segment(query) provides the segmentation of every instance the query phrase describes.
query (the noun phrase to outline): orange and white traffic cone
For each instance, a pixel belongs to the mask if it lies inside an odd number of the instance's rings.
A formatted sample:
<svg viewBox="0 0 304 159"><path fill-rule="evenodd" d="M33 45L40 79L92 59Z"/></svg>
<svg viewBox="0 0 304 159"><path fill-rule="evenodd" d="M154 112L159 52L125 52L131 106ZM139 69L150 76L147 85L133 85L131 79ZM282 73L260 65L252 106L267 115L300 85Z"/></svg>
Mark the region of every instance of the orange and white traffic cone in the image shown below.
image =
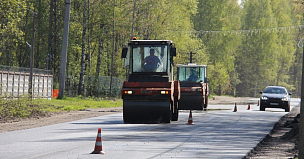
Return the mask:
<svg viewBox="0 0 304 159"><path fill-rule="evenodd" d="M99 127L97 136L94 150L91 154L105 154L104 150L103 152L102 149L102 142L101 131L101 127L100 129Z"/></svg>
<svg viewBox="0 0 304 159"><path fill-rule="evenodd" d="M248 109L246 110L250 110L250 102L248 105Z"/></svg>
<svg viewBox="0 0 304 159"><path fill-rule="evenodd" d="M189 118L188 119L188 123L186 124L190 125L194 125L192 117L192 111L190 110Z"/></svg>
<svg viewBox="0 0 304 159"><path fill-rule="evenodd" d="M237 104L235 103L234 111L232 112L237 112Z"/></svg>

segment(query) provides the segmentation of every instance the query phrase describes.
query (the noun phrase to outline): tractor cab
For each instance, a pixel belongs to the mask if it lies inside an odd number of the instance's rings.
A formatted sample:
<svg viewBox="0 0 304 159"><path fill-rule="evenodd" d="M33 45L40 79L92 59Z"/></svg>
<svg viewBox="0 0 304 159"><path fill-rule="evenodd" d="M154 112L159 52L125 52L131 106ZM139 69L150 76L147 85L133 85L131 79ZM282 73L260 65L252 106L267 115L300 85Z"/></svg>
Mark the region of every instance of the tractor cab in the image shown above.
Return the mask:
<svg viewBox="0 0 304 159"><path fill-rule="evenodd" d="M207 82L206 73L206 65L197 65L194 63L190 63L187 65L177 65L177 67L178 77L177 77L180 82L201 82L205 83Z"/></svg>
<svg viewBox="0 0 304 159"><path fill-rule="evenodd" d="M176 54L176 49L175 49L171 40L132 40L128 43L128 47L123 48L122 58L125 58L125 67L129 66L129 77L128 82L150 82L173 81L173 58Z"/></svg>

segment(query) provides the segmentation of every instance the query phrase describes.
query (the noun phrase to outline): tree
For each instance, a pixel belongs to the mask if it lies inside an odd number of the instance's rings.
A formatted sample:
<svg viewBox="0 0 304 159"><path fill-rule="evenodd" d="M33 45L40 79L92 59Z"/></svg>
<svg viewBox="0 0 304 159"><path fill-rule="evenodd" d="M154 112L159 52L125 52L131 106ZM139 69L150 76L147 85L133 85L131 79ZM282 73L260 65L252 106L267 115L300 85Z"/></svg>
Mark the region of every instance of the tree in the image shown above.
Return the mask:
<svg viewBox="0 0 304 159"><path fill-rule="evenodd" d="M267 85L274 85L278 70L278 65L277 56L278 58L277 36L276 32L265 29L260 31L255 34L249 36L245 36L242 43L241 51L238 56L237 61L237 71L239 72L241 83L237 87L237 92L246 96L256 96L256 92ZM249 0L244 5L244 9L245 13L243 19L243 28L247 30L253 29L268 28L276 28L277 26L275 19L273 17L270 1L260 0Z"/></svg>
<svg viewBox="0 0 304 159"><path fill-rule="evenodd" d="M45 32L48 32L48 54L52 57L50 60L50 67L52 68L54 76L54 82L58 84L60 72L59 71L60 63L60 59L61 57L59 53L61 49L62 36L63 20L64 15L62 13L64 10L64 3L59 3L59 2L55 0L51 0L50 2L49 15L49 26L47 31Z"/></svg>
<svg viewBox="0 0 304 159"><path fill-rule="evenodd" d="M220 94L226 91L229 94L233 94L232 90L228 92L228 88L229 82L236 84L238 80L234 70L235 53L237 49L240 42L240 37L235 35L230 34L229 32L225 32L225 30L238 30L240 27L240 7L237 2L237 0L234 1L224 0L217 1L219 0L208 1L200 0L198 6L198 11L192 19L196 30L202 32L199 36L206 47L207 52L209 57L208 65L214 65L208 68L215 68L213 69L208 69L209 79L222 79L222 77L228 77L224 80L214 80L212 83L211 91L215 91ZM218 72L216 73L210 71L212 71Z"/></svg>
<svg viewBox="0 0 304 159"><path fill-rule="evenodd" d="M79 81L78 90L78 95L83 95L83 83L85 67L85 50L86 46L85 48L86 42L86 24L87 26L86 21L87 17L86 16L87 0L84 0L84 4L83 19L83 23L82 40L83 40L82 42L82 46L81 63L81 68Z"/></svg>
<svg viewBox="0 0 304 159"><path fill-rule="evenodd" d="M242 7L238 5L237 0L188 0L169 0L165 1L153 0L148 1L138 0L116 0L115 13L115 45L113 49L113 0L73 0L71 4L71 12L66 75L66 91L73 96L81 92L84 96L91 95L99 95L104 92L95 92L90 90L94 86L99 87L100 82L89 79L98 79L102 76L110 76L112 53L114 48L113 67L113 77L118 78L125 78L127 71L123 69L123 61L120 57L122 48L131 37L135 36L139 39L166 39L173 40L177 49L177 56L174 60L174 64L187 64L189 60L189 53L194 52L193 62L208 65L208 75L211 91L216 93L240 96L253 96L266 85L282 85L296 93L301 89L302 51L294 45L303 37L302 25L297 29L292 27L302 24L302 4L297 4L290 0L244 0ZM29 67L30 61L30 48L25 42L31 42L32 36L32 14L30 10L34 10L38 13L36 19L35 54L35 68L48 68L54 72L54 87L57 86L59 76L61 41L62 36L64 3L57 0L42 1L0 0L1 7L0 32L0 64L24 67ZM104 91L108 85L98 90ZM84 32L84 23L86 28Z"/></svg>
<svg viewBox="0 0 304 159"><path fill-rule="evenodd" d="M20 39L24 40L25 31L20 28L21 24L20 24L26 17L27 12L28 12L33 9L32 6L25 1L21 0L9 0L11 1L4 0L0 0L0 44L1 42L0 51L1 63L8 65L15 65L16 52L18 51L18 46L17 48L14 44L18 43Z"/></svg>
<svg viewBox="0 0 304 159"><path fill-rule="evenodd" d="M289 71L292 66L295 59L295 51L297 46L293 39L295 39L295 30L287 31L284 30L279 33L278 32L277 41L277 51L278 55L277 58L279 65L280 63L278 70L276 80L276 85L284 86L289 90L293 90L294 88L294 84L291 84L291 77ZM272 0L271 3L272 8L276 22L278 27L290 26L293 25L293 21L291 11L293 8L292 4L288 1L284 0Z"/></svg>

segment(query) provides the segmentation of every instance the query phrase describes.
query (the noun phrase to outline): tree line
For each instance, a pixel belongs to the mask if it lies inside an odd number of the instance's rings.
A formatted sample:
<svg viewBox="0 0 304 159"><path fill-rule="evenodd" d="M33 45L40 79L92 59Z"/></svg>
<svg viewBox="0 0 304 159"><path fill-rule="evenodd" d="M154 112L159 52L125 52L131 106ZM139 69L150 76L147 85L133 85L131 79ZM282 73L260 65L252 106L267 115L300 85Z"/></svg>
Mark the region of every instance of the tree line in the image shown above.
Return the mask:
<svg viewBox="0 0 304 159"><path fill-rule="evenodd" d="M263 90L266 85L282 85L295 94L300 93L301 88L302 58L303 16L302 1L288 0L243 0L240 5L237 0L71 0L70 20L66 76L72 84L76 95L84 95L84 89L78 89L85 85L86 95L95 96L99 93L94 91L94 80L89 80L101 76L112 76L118 78L125 78L127 72L123 68L123 61L120 57L123 46L135 35L138 39L164 39L173 40L177 49L177 56L174 60L175 64L186 64L190 61L188 53L193 52L193 62L206 65L210 89L213 94L239 96L258 96L258 92ZM0 65L26 67L30 67L30 56L33 31L33 23L35 23L35 43L34 52L35 56L34 63L35 68L52 70L54 75L54 87L58 86L61 57L61 53L65 7L65 2L58 0L0 0ZM84 75L88 78L88 82L84 82ZM113 75L111 68L113 57Z"/></svg>

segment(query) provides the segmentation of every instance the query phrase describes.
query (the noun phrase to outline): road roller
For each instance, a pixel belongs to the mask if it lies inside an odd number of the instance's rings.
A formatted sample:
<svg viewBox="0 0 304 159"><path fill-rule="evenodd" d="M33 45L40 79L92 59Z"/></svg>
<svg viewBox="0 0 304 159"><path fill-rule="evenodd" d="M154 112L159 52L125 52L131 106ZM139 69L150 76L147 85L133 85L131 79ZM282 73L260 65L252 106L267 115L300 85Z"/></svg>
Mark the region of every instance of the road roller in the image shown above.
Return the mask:
<svg viewBox="0 0 304 159"><path fill-rule="evenodd" d="M207 110L208 104L209 87L208 84L207 80L206 71L207 66L205 65L198 65L194 63L189 63L186 65L178 64L177 67L177 80L179 80L180 84L180 89L181 93L179 103L179 110Z"/></svg>
<svg viewBox="0 0 304 159"><path fill-rule="evenodd" d="M176 55L176 49L173 42L170 40L138 40L135 38L128 42L128 46L123 48L121 57L124 58L124 66L128 71L128 76L122 87L121 94L123 101L123 117L124 123L128 123L135 124L139 123L148 124L169 123L178 120L178 104L180 96L180 85L179 81L173 79L173 59Z"/></svg>

